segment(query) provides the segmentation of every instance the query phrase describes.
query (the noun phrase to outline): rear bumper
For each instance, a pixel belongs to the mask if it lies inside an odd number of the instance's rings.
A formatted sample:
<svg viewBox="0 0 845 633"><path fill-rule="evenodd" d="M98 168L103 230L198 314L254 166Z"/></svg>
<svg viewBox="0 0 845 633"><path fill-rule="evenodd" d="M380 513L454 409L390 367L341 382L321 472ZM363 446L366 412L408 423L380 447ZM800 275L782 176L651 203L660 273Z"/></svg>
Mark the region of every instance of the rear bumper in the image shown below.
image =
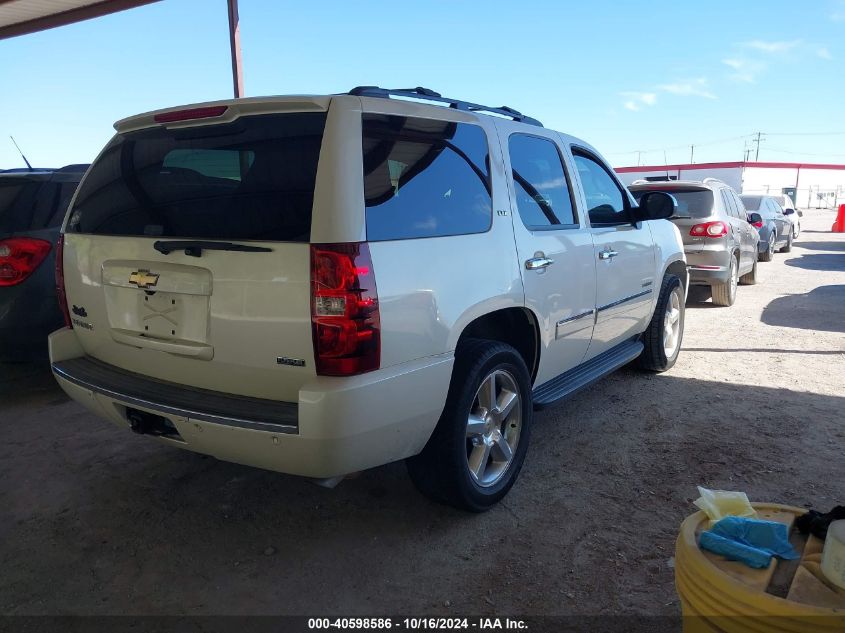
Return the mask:
<svg viewBox="0 0 845 633"><path fill-rule="evenodd" d="M707 285L727 283L730 276L730 260L731 254L725 249L714 250L686 252L687 262L687 268L691 285Z"/></svg>
<svg viewBox="0 0 845 633"><path fill-rule="evenodd" d="M166 418L178 430L179 438L156 437L162 442L229 461L285 473L318 478L335 477L384 464L418 454L428 440L442 412L451 377L453 355L431 357L349 378L318 377L300 389L297 403L276 402L194 389L154 380L115 368L85 356L72 330L66 328L50 334L50 354L54 375L66 394L96 414L128 430L127 409L133 409Z"/></svg>

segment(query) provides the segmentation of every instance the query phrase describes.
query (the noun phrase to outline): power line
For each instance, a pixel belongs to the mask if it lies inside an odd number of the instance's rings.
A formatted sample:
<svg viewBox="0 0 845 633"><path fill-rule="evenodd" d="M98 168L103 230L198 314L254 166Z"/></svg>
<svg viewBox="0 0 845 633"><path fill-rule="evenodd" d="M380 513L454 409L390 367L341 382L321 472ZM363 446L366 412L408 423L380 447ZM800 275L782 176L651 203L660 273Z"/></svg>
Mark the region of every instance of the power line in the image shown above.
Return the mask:
<svg viewBox="0 0 845 633"><path fill-rule="evenodd" d="M766 135L771 136L826 136L845 135L845 132L797 132L799 133L791 132L786 133L780 132L774 133L765 133Z"/></svg>
<svg viewBox="0 0 845 633"><path fill-rule="evenodd" d="M795 155L813 156L820 157L845 157L845 154L827 153L821 153L799 152L779 148L767 147L767 150L779 153Z"/></svg>
<svg viewBox="0 0 845 633"><path fill-rule="evenodd" d="M703 142L687 143L680 145L640 150L635 150L620 152L607 152L607 154L612 155L643 154L657 152L662 152L670 150L685 149L692 147L703 147L727 143L732 141L745 139L757 135L755 134L737 136L718 140Z"/></svg>
<svg viewBox="0 0 845 633"><path fill-rule="evenodd" d="M744 150L744 160L749 160L751 152L755 153L755 161L759 161L760 145L768 136L832 136L845 135L845 131L815 132L764 132L759 132L710 141L663 147L616 152L607 152L608 155L637 155L637 163L640 164L643 155L658 152L665 152L673 150L690 149L690 163L693 162L695 147L707 147L742 140L750 141L752 148ZM845 154L825 153L795 152L788 150L771 148L767 146L767 149L781 153L810 156L820 156L843 157Z"/></svg>

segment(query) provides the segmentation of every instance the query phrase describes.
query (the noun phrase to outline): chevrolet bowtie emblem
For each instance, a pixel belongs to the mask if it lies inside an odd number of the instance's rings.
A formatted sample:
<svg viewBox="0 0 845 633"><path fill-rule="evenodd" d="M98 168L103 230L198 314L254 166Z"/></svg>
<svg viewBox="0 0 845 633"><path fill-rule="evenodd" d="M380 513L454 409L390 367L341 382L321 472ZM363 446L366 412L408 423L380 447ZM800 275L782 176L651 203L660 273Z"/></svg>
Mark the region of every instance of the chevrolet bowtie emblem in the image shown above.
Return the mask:
<svg viewBox="0 0 845 633"><path fill-rule="evenodd" d="M139 269L139 270L131 273L129 277L129 283L135 285L140 288L145 288L154 287L157 283L160 274L151 273L147 270Z"/></svg>

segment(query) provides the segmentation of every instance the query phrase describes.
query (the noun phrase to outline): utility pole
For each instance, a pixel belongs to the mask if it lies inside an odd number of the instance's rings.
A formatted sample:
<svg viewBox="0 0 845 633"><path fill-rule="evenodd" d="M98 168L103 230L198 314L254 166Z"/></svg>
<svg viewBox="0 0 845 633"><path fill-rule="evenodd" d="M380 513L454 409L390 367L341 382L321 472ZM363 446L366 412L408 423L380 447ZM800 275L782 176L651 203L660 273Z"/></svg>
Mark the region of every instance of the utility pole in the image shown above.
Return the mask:
<svg viewBox="0 0 845 633"><path fill-rule="evenodd" d="M693 164L694 162L694 145L691 145L690 164Z"/></svg>
<svg viewBox="0 0 845 633"><path fill-rule="evenodd" d="M754 142L756 143L755 161L756 163L759 159L759 154L760 148L761 138L763 135L763 133L758 131L756 134L756 138Z"/></svg>
<svg viewBox="0 0 845 633"><path fill-rule="evenodd" d="M641 157L642 151L636 151L637 155L637 166L640 166L641 164Z"/></svg>

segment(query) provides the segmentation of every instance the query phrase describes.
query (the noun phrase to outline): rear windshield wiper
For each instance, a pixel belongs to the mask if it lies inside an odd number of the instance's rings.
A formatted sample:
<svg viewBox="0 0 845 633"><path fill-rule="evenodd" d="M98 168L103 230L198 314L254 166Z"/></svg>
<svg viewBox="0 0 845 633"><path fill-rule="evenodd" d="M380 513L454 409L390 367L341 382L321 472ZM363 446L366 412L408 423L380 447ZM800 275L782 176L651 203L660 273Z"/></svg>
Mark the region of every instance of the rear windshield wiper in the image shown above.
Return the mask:
<svg viewBox="0 0 845 633"><path fill-rule="evenodd" d="M184 250L185 254L194 257L200 257L203 249L248 252L272 252L271 248L239 244L228 242L202 241L200 240L182 240L166 241L158 240L152 245L156 250L163 254L168 254L176 250Z"/></svg>

